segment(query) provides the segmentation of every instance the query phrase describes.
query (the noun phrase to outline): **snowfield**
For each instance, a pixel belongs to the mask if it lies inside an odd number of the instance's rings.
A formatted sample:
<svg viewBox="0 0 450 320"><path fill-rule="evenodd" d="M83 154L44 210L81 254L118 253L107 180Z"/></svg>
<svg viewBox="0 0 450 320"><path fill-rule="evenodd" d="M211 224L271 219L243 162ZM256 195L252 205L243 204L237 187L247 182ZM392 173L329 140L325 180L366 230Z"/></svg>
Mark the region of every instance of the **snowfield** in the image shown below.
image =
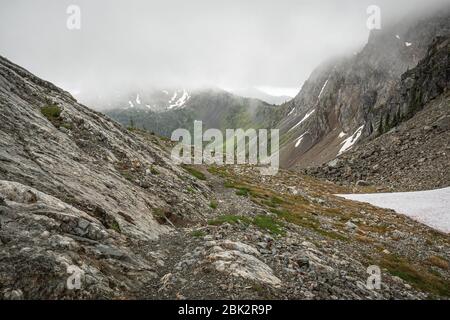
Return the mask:
<svg viewBox="0 0 450 320"><path fill-rule="evenodd" d="M320 101L321 95L322 97L323 92L327 85L329 81L330 77L328 77L328 78L321 89L320 93L319 93L318 98Z"/></svg>
<svg viewBox="0 0 450 320"><path fill-rule="evenodd" d="M336 195L344 198L360 202L365 202L383 208L395 210L397 213L405 215L419 222L446 233L450 233L450 187L442 189L416 192L392 193L360 194L354 194Z"/></svg>

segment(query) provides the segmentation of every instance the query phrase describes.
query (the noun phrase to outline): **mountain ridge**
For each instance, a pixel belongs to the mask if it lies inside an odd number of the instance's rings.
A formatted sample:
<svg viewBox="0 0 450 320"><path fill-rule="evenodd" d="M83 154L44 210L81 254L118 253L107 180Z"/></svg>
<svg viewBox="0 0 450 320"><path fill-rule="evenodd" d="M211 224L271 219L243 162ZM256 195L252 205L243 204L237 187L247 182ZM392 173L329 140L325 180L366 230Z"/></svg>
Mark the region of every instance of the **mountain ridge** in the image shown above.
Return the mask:
<svg viewBox="0 0 450 320"><path fill-rule="evenodd" d="M282 106L285 117L278 125L282 133L281 160L283 167L299 166L304 167L320 165L334 159L338 154L345 139L355 136L359 128L363 125L359 143L374 135L382 117L386 118L386 114L391 112L385 108L390 99L394 99L397 92L396 86L400 81L403 74L417 65L425 56L434 38L450 33L449 20L450 10L446 9L436 15L416 21L407 21L385 30L372 32L368 42L362 51L351 57L330 61L317 68L294 100ZM303 124L291 130L306 114L314 110L314 114ZM297 144L298 138L303 135L302 144Z"/></svg>

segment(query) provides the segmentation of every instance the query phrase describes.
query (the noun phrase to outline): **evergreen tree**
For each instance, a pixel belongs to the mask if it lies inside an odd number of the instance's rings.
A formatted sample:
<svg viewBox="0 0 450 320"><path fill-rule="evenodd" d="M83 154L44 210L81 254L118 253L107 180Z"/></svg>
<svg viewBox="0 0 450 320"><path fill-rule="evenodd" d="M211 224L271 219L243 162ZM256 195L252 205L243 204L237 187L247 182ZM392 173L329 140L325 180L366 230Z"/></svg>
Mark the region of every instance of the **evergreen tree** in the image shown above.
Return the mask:
<svg viewBox="0 0 450 320"><path fill-rule="evenodd" d="M377 132L378 130L378 135L384 134L383 133L383 119L381 116L380 119L378 128Z"/></svg>
<svg viewBox="0 0 450 320"><path fill-rule="evenodd" d="M385 132L389 131L391 123L390 122L390 113L388 113L386 117L384 128L384 132Z"/></svg>
<svg viewBox="0 0 450 320"><path fill-rule="evenodd" d="M129 128L134 129L135 128L135 124L133 118L130 117L129 120Z"/></svg>

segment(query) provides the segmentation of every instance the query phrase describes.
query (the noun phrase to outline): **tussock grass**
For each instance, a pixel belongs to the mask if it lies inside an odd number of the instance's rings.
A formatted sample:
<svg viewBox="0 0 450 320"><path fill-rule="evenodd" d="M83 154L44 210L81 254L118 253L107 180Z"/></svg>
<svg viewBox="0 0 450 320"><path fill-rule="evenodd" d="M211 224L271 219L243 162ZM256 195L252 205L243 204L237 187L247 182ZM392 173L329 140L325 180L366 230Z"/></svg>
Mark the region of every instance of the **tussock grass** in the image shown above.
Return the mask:
<svg viewBox="0 0 450 320"><path fill-rule="evenodd" d="M434 295L450 297L450 283L444 279L434 274L425 268L425 267L413 264L400 257L392 255L386 255L379 261L379 265L387 269L391 274L399 277L409 283L417 289L428 292Z"/></svg>
<svg viewBox="0 0 450 320"><path fill-rule="evenodd" d="M60 107L56 105L47 105L41 108L41 112L49 121L53 122L58 119L59 119L60 116L62 111Z"/></svg>
<svg viewBox="0 0 450 320"><path fill-rule="evenodd" d="M250 217L235 215L223 215L208 221L209 225L219 226L225 223L234 224L241 223L245 225L253 225L259 228L259 229L267 231L275 235L282 235L286 232L284 232L282 223L275 218L270 216L264 215L259 215L255 217Z"/></svg>
<svg viewBox="0 0 450 320"><path fill-rule="evenodd" d="M444 270L448 270L449 268L449 263L446 259L439 256L433 255L428 258L427 261L429 264L440 268Z"/></svg>
<svg viewBox="0 0 450 320"><path fill-rule="evenodd" d="M195 230L191 232L190 235L195 238L201 238L205 236L206 235L204 231L200 230Z"/></svg>
<svg viewBox="0 0 450 320"><path fill-rule="evenodd" d="M181 166L189 173L196 178L203 181L207 180L205 174L199 171L191 166L185 165Z"/></svg>
<svg viewBox="0 0 450 320"><path fill-rule="evenodd" d="M210 207L213 209L217 209L218 205L218 202L216 200L212 200L210 203Z"/></svg>
<svg viewBox="0 0 450 320"><path fill-rule="evenodd" d="M263 230L269 231L271 233L277 235L283 235L285 232L281 223L276 219L270 216L264 215L258 215L260 216L256 216L253 220L253 224L259 228Z"/></svg>

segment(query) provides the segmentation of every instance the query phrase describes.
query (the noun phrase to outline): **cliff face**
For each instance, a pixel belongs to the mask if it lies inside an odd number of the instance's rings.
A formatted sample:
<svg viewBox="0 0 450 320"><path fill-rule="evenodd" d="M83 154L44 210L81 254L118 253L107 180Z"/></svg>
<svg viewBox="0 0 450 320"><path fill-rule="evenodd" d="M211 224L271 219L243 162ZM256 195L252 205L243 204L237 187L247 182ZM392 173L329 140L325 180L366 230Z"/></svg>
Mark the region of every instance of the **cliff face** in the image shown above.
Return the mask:
<svg viewBox="0 0 450 320"><path fill-rule="evenodd" d="M315 71L294 100L283 106L286 116L279 125L283 135L282 158L282 165L286 167L306 167L319 165L328 162L349 149L356 143L360 143L387 131L380 123L380 119L391 127L418 111L429 98L422 100L418 91L413 99L417 99L415 103L404 100L404 93L399 86L401 81L408 78L408 70L412 69L425 57L436 38L447 36L450 32L450 11L447 10L428 18L417 21L405 21L397 25L372 33L367 44L362 51L349 58L338 59L326 63ZM430 92L422 94L423 97L439 94L441 84ZM440 73L446 66L436 66ZM428 88L420 88L425 92Z"/></svg>
<svg viewBox="0 0 450 320"><path fill-rule="evenodd" d="M449 54L450 50L450 37L437 37L430 47L425 58L414 68L403 74L400 82L395 85L395 93L388 100L385 108L374 113L373 118L378 119L377 137L373 139L362 143L333 161L319 168L307 170L311 174L324 178L345 183L354 183L375 184L389 189L412 190L432 189L450 186L450 160L449 156L450 136L450 94L449 90L450 68Z"/></svg>

